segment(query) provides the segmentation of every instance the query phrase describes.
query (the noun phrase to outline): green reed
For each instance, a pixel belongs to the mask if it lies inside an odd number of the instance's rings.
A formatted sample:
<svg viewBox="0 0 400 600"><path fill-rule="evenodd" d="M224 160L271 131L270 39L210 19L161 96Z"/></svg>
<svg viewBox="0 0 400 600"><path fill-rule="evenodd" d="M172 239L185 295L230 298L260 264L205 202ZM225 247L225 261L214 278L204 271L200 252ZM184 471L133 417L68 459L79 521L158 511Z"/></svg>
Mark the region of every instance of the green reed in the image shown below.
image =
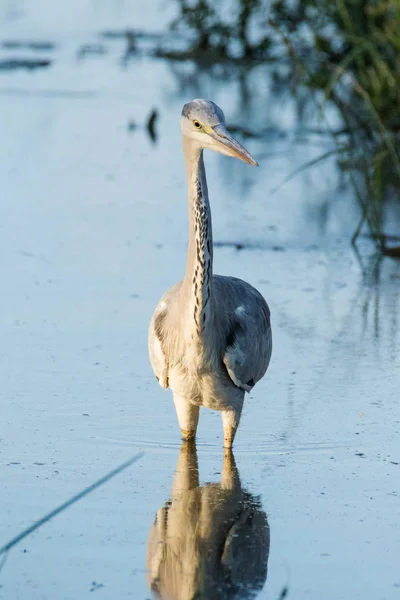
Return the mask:
<svg viewBox="0 0 400 600"><path fill-rule="evenodd" d="M381 254L400 256L400 246L393 242L400 239L400 226L393 236L385 234L389 202L399 202L400 181L400 0L298 0L292 3L285 0L232 0L216 3L211 0L177 0L180 10L180 18L174 24L175 28L184 26L192 33L191 50L193 55L247 64L286 59L290 65L290 76L287 82L295 93L299 86L306 87L323 115L327 103L333 104L339 112L344 125L339 132L331 131L326 124L326 130L336 142L338 165L347 175L361 209L360 222L356 224L353 239L354 243L366 225Z"/></svg>

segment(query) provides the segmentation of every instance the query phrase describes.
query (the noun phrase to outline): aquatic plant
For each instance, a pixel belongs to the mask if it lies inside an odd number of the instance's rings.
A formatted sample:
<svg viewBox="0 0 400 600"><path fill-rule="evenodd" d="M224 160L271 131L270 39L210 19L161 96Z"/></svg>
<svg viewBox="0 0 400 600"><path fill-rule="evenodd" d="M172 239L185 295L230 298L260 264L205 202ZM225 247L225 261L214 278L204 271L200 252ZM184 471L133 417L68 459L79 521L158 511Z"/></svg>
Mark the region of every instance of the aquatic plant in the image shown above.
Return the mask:
<svg viewBox="0 0 400 600"><path fill-rule="evenodd" d="M243 62L264 60L268 58L271 40L266 27L267 23L266 17L268 4L268 0L222 0L217 3L210 0L177 0L179 7L179 16L172 24L172 30L189 30L192 34L192 42L189 51L189 55L210 60L223 61L229 60Z"/></svg>
<svg viewBox="0 0 400 600"><path fill-rule="evenodd" d="M400 181L400 7L400 0L300 0L289 2L282 0L235 0L216 4L210 0L178 0L180 15L173 27L186 28L192 33L190 54L213 60L216 54L225 60L241 63L258 62L286 57L290 67L286 82L296 94L300 86L306 88L323 116L327 103L333 103L341 117L344 126L338 131L332 131L326 122L326 132L330 134L335 142L338 164L347 175L361 209L360 221L355 227L353 238L354 243L365 225L381 253L400 257L399 237L396 231L388 234L388 204L399 201ZM321 155L322 160L333 153Z"/></svg>
<svg viewBox="0 0 400 600"><path fill-rule="evenodd" d="M398 108L400 100L400 0L300 0L295 7L281 1L274 3L273 17L268 22L280 36L292 65L291 77L311 90L323 91L324 100L333 102L341 116L345 127L338 133L331 132L337 145L339 165L348 173L361 209L361 217L353 237L355 242L365 223L382 254L400 255L400 248L389 243L397 237L385 234L385 206L393 200L398 201L400 186L400 114Z"/></svg>

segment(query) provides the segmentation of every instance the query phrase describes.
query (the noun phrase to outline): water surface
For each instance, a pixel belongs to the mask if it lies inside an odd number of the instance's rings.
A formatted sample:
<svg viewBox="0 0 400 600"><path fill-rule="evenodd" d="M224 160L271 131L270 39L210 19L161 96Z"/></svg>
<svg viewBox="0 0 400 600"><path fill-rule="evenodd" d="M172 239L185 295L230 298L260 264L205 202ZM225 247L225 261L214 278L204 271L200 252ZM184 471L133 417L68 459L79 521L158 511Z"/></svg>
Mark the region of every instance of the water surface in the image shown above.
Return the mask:
<svg viewBox="0 0 400 600"><path fill-rule="evenodd" d="M228 122L253 128L272 127L269 139L245 141L262 166L257 170L209 152L206 159L216 244L215 272L243 277L262 291L271 307L275 347L268 374L247 399L234 448L235 469L257 524L237 550L260 548L261 566L250 583L236 588L222 579L222 598L245 598L254 591L261 598L277 599L286 586L289 598L389 600L399 597L400 513L399 492L400 458L398 393L400 378L399 293L400 265L389 259L377 263L367 243L362 244L362 263L348 244L357 212L348 192L340 188L334 160L299 175L274 194L270 193L290 172L325 149L327 141L300 135L295 103L287 95L276 97L266 69L247 78L251 101L243 101L243 87L235 76L226 77L150 58L146 52L123 61L126 40L100 36L104 30L142 29L161 32L173 14L172 4L115 2L33 3L8 1L0 10L1 39L49 42L53 48L0 48L1 60L39 57L52 62L45 68L0 71L0 180L1 332L0 545L64 500L140 450L146 452L142 460L50 522L12 550L0 574L0 596L6 600L83 599L150 598L148 543L157 513L171 500L181 444L171 397L156 384L147 356L147 326L158 298L184 272L187 237L186 191L178 121L182 104L195 96L210 97L224 108ZM198 474L194 493L212 530L229 521L226 537L244 508L242 494L229 500L218 492L224 469L220 414L202 411L196 452L200 464L187 472ZM149 137L145 123L154 107L158 112L156 143ZM261 573L267 555L267 578L262 590ZM217 540L204 536L211 553ZM93 47L91 52L79 53L85 44Z"/></svg>

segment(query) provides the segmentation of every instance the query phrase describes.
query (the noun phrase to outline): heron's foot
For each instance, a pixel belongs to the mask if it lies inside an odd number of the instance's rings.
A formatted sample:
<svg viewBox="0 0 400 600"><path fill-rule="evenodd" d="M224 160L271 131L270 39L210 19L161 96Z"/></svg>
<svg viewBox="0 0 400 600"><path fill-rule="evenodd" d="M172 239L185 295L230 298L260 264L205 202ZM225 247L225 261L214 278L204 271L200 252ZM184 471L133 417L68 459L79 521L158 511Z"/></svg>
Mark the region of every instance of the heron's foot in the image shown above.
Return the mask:
<svg viewBox="0 0 400 600"><path fill-rule="evenodd" d="M196 430L188 430L181 428L182 439L185 441L191 441L195 440L196 434Z"/></svg>

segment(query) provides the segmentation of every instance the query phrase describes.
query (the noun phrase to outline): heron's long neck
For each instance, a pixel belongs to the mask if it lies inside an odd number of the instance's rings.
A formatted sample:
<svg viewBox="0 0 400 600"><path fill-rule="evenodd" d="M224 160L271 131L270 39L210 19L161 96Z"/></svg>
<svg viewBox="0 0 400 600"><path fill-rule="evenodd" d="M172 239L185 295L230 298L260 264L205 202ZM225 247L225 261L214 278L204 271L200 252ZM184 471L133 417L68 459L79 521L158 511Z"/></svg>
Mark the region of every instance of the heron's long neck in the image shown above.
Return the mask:
<svg viewBox="0 0 400 600"><path fill-rule="evenodd" d="M211 307L213 254L211 212L208 197L207 185L202 150L188 140L184 138L183 143L188 183L189 237L188 257L184 285L186 294L189 299L189 316L199 335L204 331L210 320Z"/></svg>

